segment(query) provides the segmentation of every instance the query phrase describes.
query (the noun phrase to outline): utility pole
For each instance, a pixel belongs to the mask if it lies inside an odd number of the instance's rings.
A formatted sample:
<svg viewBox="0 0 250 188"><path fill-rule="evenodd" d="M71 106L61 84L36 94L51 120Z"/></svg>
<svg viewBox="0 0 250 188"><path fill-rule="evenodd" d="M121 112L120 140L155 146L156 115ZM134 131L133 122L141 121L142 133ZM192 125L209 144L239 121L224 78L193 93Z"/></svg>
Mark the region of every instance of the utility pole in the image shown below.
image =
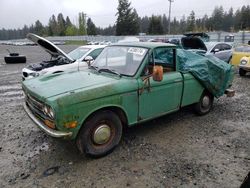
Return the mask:
<svg viewBox="0 0 250 188"><path fill-rule="evenodd" d="M168 33L170 34L171 30L170 28L171 26L170 21L171 23L171 3L175 0L168 0L170 4L169 7L169 24L168 31L169 29Z"/></svg>

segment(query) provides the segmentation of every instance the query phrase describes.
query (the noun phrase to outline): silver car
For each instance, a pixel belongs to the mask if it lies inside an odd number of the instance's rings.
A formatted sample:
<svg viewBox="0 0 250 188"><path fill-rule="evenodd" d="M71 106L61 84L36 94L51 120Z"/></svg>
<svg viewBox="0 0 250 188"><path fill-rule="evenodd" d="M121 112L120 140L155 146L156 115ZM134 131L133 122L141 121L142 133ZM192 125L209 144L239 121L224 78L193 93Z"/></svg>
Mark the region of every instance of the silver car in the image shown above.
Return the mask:
<svg viewBox="0 0 250 188"><path fill-rule="evenodd" d="M232 57L232 45L229 44L224 42L205 42L206 48L207 46L207 51L205 55L212 55L228 63L229 63Z"/></svg>

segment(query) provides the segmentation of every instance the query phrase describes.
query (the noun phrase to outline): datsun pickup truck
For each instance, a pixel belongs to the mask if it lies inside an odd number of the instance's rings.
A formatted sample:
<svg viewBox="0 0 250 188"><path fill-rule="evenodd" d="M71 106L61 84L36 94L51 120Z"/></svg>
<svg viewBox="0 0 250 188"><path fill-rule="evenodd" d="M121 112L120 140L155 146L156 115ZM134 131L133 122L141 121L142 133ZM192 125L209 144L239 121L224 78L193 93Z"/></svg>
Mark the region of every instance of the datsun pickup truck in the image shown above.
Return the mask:
<svg viewBox="0 0 250 188"><path fill-rule="evenodd" d="M103 156L111 152L119 143L121 139L124 126L131 126L177 111L184 106L193 105L196 112L200 115L207 114L212 108L214 97L191 73L182 73L179 69L179 63L176 57L176 46L172 44L156 43L138 43L127 43L115 44L104 48L103 52L99 55L93 64L86 70L46 75L24 81L22 85L25 97L24 109L32 120L45 132L50 136L71 139L75 140L77 146L80 151L94 157L98 157Z"/></svg>

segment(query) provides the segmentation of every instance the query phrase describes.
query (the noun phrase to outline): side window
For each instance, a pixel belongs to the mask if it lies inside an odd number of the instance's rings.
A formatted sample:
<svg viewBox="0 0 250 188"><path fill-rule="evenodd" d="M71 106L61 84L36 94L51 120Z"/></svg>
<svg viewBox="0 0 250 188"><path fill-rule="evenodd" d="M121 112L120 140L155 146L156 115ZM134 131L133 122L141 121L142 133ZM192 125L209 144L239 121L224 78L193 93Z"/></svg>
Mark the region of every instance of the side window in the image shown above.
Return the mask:
<svg viewBox="0 0 250 188"><path fill-rule="evenodd" d="M94 50L88 55L90 56L94 59L96 59L101 52L102 52L103 48L101 48L99 49Z"/></svg>
<svg viewBox="0 0 250 188"><path fill-rule="evenodd" d="M215 45L215 46L212 51L213 52L215 52L216 49L219 49L217 50L222 51L223 50L221 45L219 44Z"/></svg>
<svg viewBox="0 0 250 188"><path fill-rule="evenodd" d="M160 65L164 67L173 67L174 65L174 54L173 49L165 48L156 48L154 51L154 62L156 65Z"/></svg>
<svg viewBox="0 0 250 188"><path fill-rule="evenodd" d="M148 58L148 63L145 67L142 73L142 76L149 75L153 73L153 66L155 65L159 65L163 67L164 74L165 73L175 71L175 56L176 52L175 49L171 49L162 47L160 48L156 48L153 52L153 54L149 55Z"/></svg>
<svg viewBox="0 0 250 188"><path fill-rule="evenodd" d="M227 44L223 44L224 51L225 50L230 50L232 47L231 46Z"/></svg>

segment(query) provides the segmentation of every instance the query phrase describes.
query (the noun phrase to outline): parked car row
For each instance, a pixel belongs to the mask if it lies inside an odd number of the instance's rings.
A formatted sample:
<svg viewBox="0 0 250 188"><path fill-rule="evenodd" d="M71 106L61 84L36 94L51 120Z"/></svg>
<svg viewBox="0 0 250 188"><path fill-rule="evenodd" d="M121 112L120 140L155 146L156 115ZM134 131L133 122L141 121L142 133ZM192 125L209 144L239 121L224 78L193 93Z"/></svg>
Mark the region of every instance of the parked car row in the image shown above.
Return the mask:
<svg viewBox="0 0 250 188"><path fill-rule="evenodd" d="M51 56L53 60L31 65L23 70L24 78L22 85L25 97L24 109L37 126L49 135L53 137L71 139L75 141L80 152L96 157L103 156L111 152L120 143L124 126L132 126L169 113L174 112L185 106L192 105L198 115L205 115L212 109L214 97L219 97L225 93L232 96L234 92L229 89L233 81L232 66L218 59L214 60L182 49L177 49L176 45L166 43L144 42L123 42L103 47L97 46L93 48L87 47L81 47L67 54L46 39L33 34L28 34L27 38L44 48ZM75 71L64 71L70 69L66 66L73 66ZM201 69L207 74L200 75ZM79 72L82 63L84 68ZM192 64L194 59L197 64ZM218 74L226 74L219 77Z"/></svg>

